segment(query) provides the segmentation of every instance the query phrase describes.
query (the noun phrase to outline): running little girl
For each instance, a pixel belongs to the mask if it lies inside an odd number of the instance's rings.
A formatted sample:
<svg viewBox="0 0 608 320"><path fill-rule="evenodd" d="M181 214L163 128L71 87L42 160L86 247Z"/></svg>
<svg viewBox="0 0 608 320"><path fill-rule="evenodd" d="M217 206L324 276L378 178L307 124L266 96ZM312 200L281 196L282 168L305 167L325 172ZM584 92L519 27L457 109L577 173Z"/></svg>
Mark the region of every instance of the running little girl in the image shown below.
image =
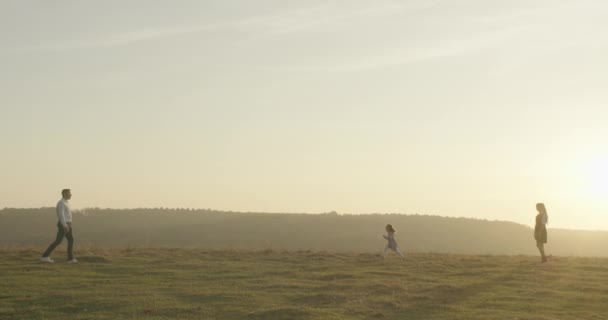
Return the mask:
<svg viewBox="0 0 608 320"><path fill-rule="evenodd" d="M389 249L393 250L394 251L399 254L402 258L403 259L405 258L404 254L398 249L398 246L395 240L395 231L391 224L387 224L386 228L387 234L382 236L389 241L384 250L383 257L384 258L386 258L386 255Z"/></svg>

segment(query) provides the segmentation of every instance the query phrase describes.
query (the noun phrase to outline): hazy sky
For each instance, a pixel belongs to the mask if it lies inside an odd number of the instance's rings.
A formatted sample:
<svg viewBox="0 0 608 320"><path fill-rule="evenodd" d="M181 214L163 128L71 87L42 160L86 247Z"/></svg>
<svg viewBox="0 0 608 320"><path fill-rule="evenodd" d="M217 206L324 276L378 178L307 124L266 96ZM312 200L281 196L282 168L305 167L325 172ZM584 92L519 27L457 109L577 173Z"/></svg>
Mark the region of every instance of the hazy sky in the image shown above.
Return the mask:
<svg viewBox="0 0 608 320"><path fill-rule="evenodd" d="M0 0L0 207L53 207L63 186L73 188L73 207L189 207L239 211L372 213L397 212L498 219L534 224L535 202L544 201L550 213L550 227L608 229L608 5L603 1L427 1L281 1L14 1Z"/></svg>

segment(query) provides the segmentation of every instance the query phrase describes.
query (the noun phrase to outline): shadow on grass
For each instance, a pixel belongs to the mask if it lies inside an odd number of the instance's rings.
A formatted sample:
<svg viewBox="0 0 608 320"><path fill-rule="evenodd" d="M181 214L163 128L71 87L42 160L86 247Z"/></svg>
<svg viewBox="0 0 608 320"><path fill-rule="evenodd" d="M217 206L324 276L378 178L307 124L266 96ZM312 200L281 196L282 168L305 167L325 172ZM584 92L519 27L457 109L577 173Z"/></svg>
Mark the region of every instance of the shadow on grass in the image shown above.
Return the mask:
<svg viewBox="0 0 608 320"><path fill-rule="evenodd" d="M286 320L312 319L317 319L312 313L304 309L300 308L289 308L281 307L279 308L269 309L257 311L253 312L248 315L246 319L263 319Z"/></svg>
<svg viewBox="0 0 608 320"><path fill-rule="evenodd" d="M82 256L78 257L79 262L90 263L106 263L110 262L107 258L99 256Z"/></svg>

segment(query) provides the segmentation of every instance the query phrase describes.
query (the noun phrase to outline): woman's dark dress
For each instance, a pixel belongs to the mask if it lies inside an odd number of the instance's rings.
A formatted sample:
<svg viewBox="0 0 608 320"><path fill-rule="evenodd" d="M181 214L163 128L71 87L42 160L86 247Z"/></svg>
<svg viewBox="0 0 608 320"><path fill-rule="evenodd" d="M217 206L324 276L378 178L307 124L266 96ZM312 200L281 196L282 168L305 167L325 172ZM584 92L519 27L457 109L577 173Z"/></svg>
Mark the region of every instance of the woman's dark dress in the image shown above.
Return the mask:
<svg viewBox="0 0 608 320"><path fill-rule="evenodd" d="M539 243L546 244L547 242L547 232L546 225L542 223L542 214L538 214L536 217L536 223L534 232L534 236L538 244Z"/></svg>

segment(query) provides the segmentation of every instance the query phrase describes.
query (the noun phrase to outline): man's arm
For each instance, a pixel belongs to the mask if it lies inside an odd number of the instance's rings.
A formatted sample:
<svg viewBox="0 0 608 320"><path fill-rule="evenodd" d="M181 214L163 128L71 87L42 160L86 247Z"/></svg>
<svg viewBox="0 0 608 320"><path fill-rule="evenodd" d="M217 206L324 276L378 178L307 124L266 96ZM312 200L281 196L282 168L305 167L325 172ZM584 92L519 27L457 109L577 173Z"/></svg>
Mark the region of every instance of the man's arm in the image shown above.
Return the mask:
<svg viewBox="0 0 608 320"><path fill-rule="evenodd" d="M66 231L67 229L68 231L68 226L65 219L65 209L66 209L64 204L63 201L60 201L57 205L56 210L57 216L60 223Z"/></svg>

